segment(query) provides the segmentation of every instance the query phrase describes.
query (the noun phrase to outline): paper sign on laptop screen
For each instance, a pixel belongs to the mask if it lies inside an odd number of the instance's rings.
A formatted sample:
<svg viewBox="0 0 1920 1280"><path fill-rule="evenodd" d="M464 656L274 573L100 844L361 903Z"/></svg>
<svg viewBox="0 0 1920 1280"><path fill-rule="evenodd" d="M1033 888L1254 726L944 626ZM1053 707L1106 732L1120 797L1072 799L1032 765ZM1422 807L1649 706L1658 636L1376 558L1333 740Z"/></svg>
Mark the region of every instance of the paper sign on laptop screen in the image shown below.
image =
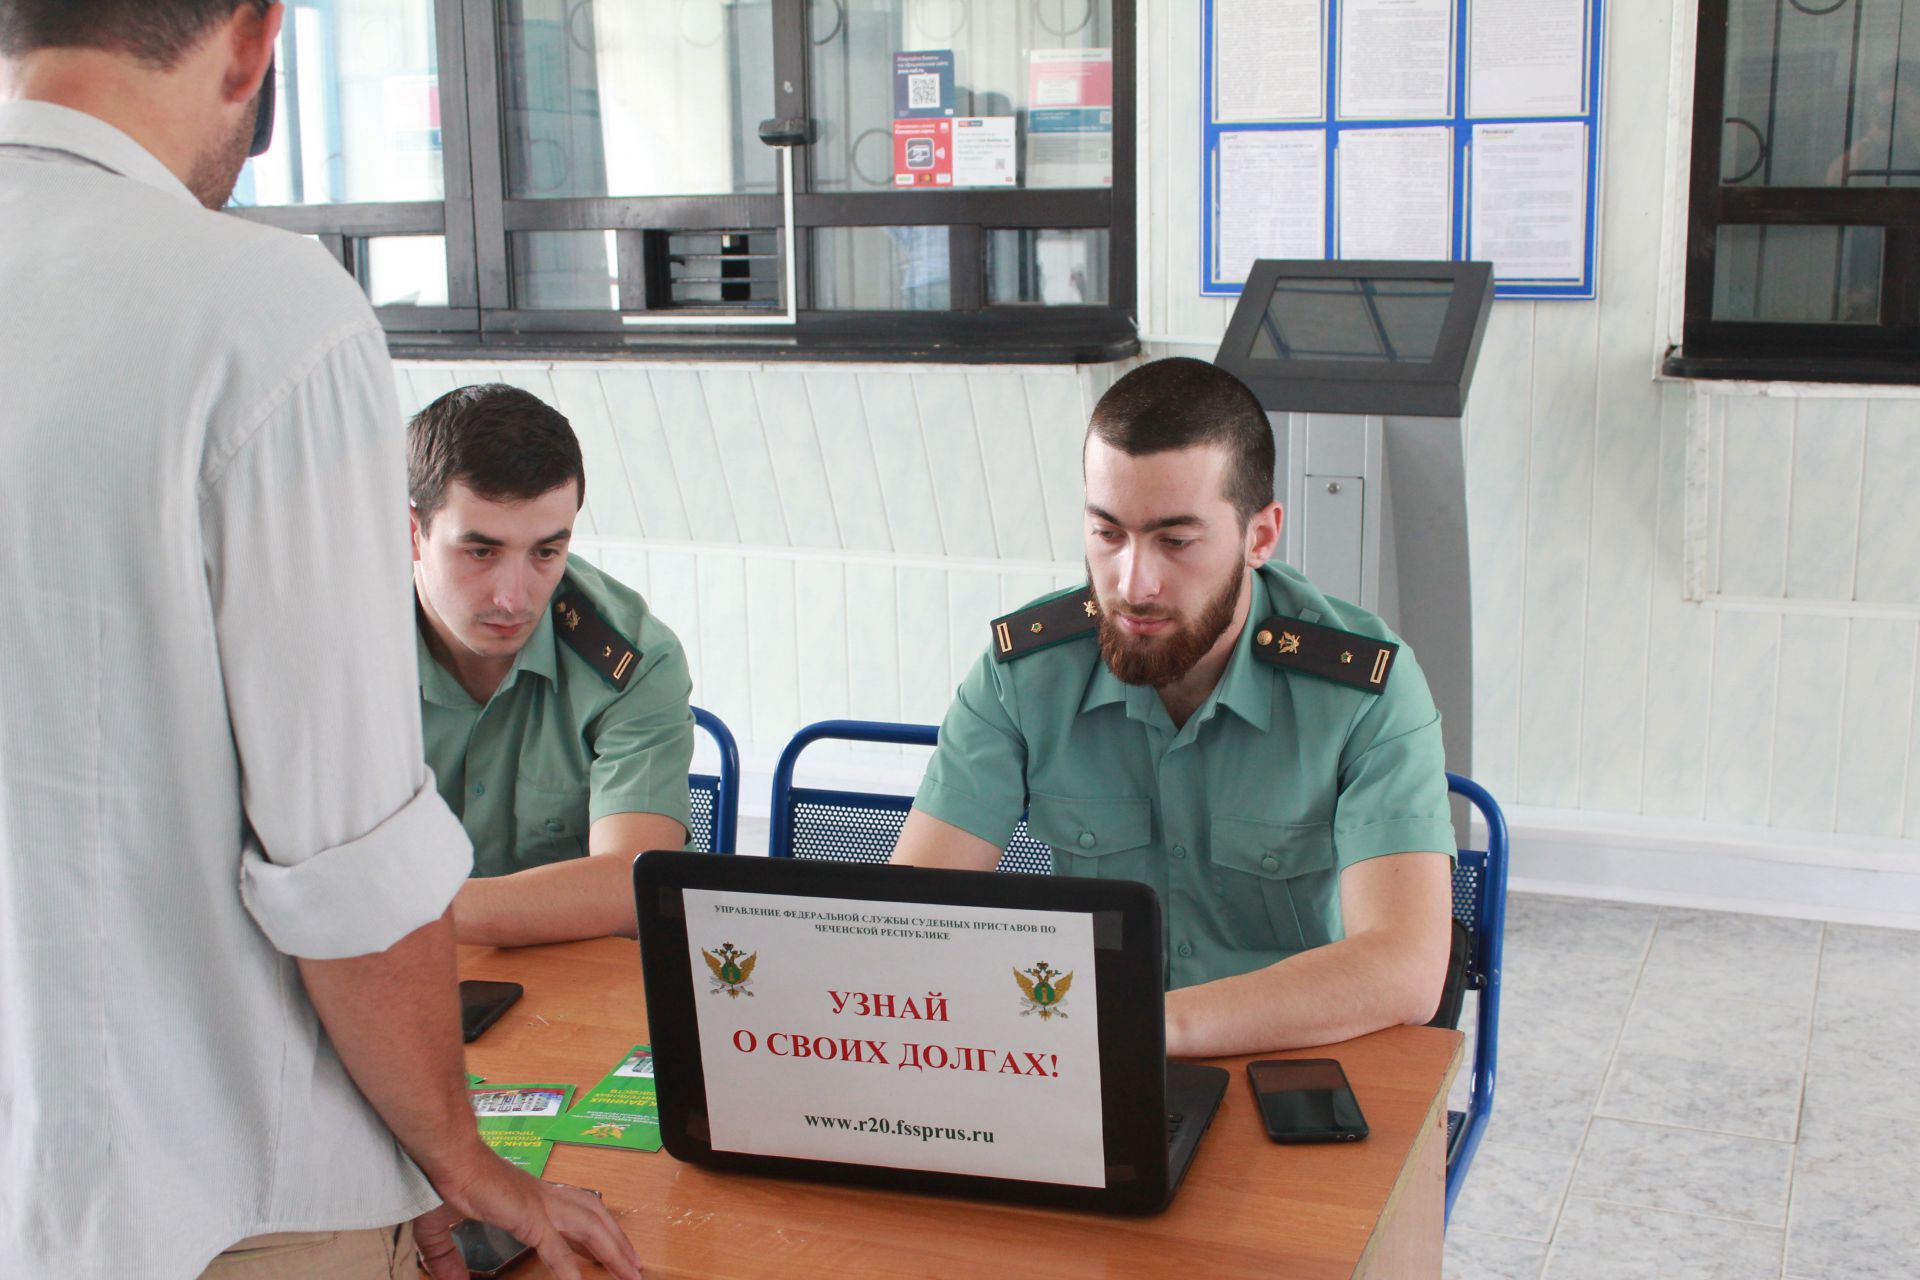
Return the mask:
<svg viewBox="0 0 1920 1280"><path fill-rule="evenodd" d="M1090 914L689 890L683 892L712 1146L719 1150L1097 1187L1106 1185L1092 918Z"/></svg>

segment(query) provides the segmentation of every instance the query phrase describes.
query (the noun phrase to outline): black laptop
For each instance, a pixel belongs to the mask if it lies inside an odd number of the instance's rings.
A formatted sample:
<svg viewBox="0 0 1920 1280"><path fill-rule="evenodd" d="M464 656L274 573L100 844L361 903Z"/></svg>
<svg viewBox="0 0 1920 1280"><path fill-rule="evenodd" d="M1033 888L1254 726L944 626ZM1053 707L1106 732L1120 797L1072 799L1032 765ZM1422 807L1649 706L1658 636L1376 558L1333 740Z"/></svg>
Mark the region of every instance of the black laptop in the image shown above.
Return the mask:
<svg viewBox="0 0 1920 1280"><path fill-rule="evenodd" d="M1225 1070L1165 1059L1162 916L1153 890L1140 883L650 851L636 860L633 876L664 1147L676 1158L714 1168L1107 1211L1153 1213L1170 1202L1228 1086Z"/></svg>

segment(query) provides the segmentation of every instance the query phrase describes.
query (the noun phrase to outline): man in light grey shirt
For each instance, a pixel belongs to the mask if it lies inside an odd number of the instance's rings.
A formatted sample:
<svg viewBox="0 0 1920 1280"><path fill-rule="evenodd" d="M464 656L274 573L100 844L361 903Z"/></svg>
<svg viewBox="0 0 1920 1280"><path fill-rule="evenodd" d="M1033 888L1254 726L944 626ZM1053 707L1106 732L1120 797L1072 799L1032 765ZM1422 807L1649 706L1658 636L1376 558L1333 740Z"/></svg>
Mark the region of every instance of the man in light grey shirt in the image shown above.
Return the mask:
<svg viewBox="0 0 1920 1280"><path fill-rule="evenodd" d="M411 1275L414 1238L438 1277L464 1275L447 1233L459 1215L492 1220L535 1245L557 1276L578 1276L569 1240L632 1280L638 1259L597 1200L517 1173L479 1143L464 1091L448 904L469 870L469 845L423 767L407 560L401 425L381 329L346 273L300 238L220 215L246 153L282 7L262 0L0 0L0 596L8 610L0 629L0 1277L194 1277L219 1255L222 1275Z"/></svg>

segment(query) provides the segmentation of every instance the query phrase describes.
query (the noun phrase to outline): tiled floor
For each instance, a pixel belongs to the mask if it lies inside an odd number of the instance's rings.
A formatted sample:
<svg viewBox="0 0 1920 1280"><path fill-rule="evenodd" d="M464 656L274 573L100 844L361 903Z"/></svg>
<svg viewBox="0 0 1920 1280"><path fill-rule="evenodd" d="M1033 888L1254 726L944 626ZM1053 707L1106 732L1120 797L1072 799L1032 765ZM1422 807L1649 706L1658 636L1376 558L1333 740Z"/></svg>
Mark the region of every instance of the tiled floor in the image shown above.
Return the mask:
<svg viewBox="0 0 1920 1280"><path fill-rule="evenodd" d="M1509 901L1496 1109L1448 1230L1447 1280L1838 1280L1920 1279L1920 933L1516 894ZM1464 1072L1453 1105L1465 1106Z"/></svg>

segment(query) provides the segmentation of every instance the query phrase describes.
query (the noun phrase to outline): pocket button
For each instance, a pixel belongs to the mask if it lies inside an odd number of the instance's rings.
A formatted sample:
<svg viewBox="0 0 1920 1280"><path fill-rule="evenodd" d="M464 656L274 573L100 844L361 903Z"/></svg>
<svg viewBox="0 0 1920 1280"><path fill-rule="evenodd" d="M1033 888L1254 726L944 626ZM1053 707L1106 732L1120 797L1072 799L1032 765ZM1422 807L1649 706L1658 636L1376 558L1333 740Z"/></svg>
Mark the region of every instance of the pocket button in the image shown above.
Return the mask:
<svg viewBox="0 0 1920 1280"><path fill-rule="evenodd" d="M1182 859L1186 857L1187 852L1183 845L1174 845L1171 850L1173 857L1177 859Z"/></svg>
<svg viewBox="0 0 1920 1280"><path fill-rule="evenodd" d="M550 833L557 834L565 830L565 824L559 819L549 818L545 823L545 829Z"/></svg>
<svg viewBox="0 0 1920 1280"><path fill-rule="evenodd" d="M1273 872L1279 869L1279 862L1277 858L1270 853L1262 858L1262 867L1269 872Z"/></svg>
<svg viewBox="0 0 1920 1280"><path fill-rule="evenodd" d="M1089 831L1083 831L1079 836L1077 842L1080 847L1084 849L1090 849L1094 847L1097 842L1095 835Z"/></svg>
<svg viewBox="0 0 1920 1280"><path fill-rule="evenodd" d="M1183 941L1178 948L1178 954L1183 958L1190 958L1193 954L1193 948L1190 942Z"/></svg>

